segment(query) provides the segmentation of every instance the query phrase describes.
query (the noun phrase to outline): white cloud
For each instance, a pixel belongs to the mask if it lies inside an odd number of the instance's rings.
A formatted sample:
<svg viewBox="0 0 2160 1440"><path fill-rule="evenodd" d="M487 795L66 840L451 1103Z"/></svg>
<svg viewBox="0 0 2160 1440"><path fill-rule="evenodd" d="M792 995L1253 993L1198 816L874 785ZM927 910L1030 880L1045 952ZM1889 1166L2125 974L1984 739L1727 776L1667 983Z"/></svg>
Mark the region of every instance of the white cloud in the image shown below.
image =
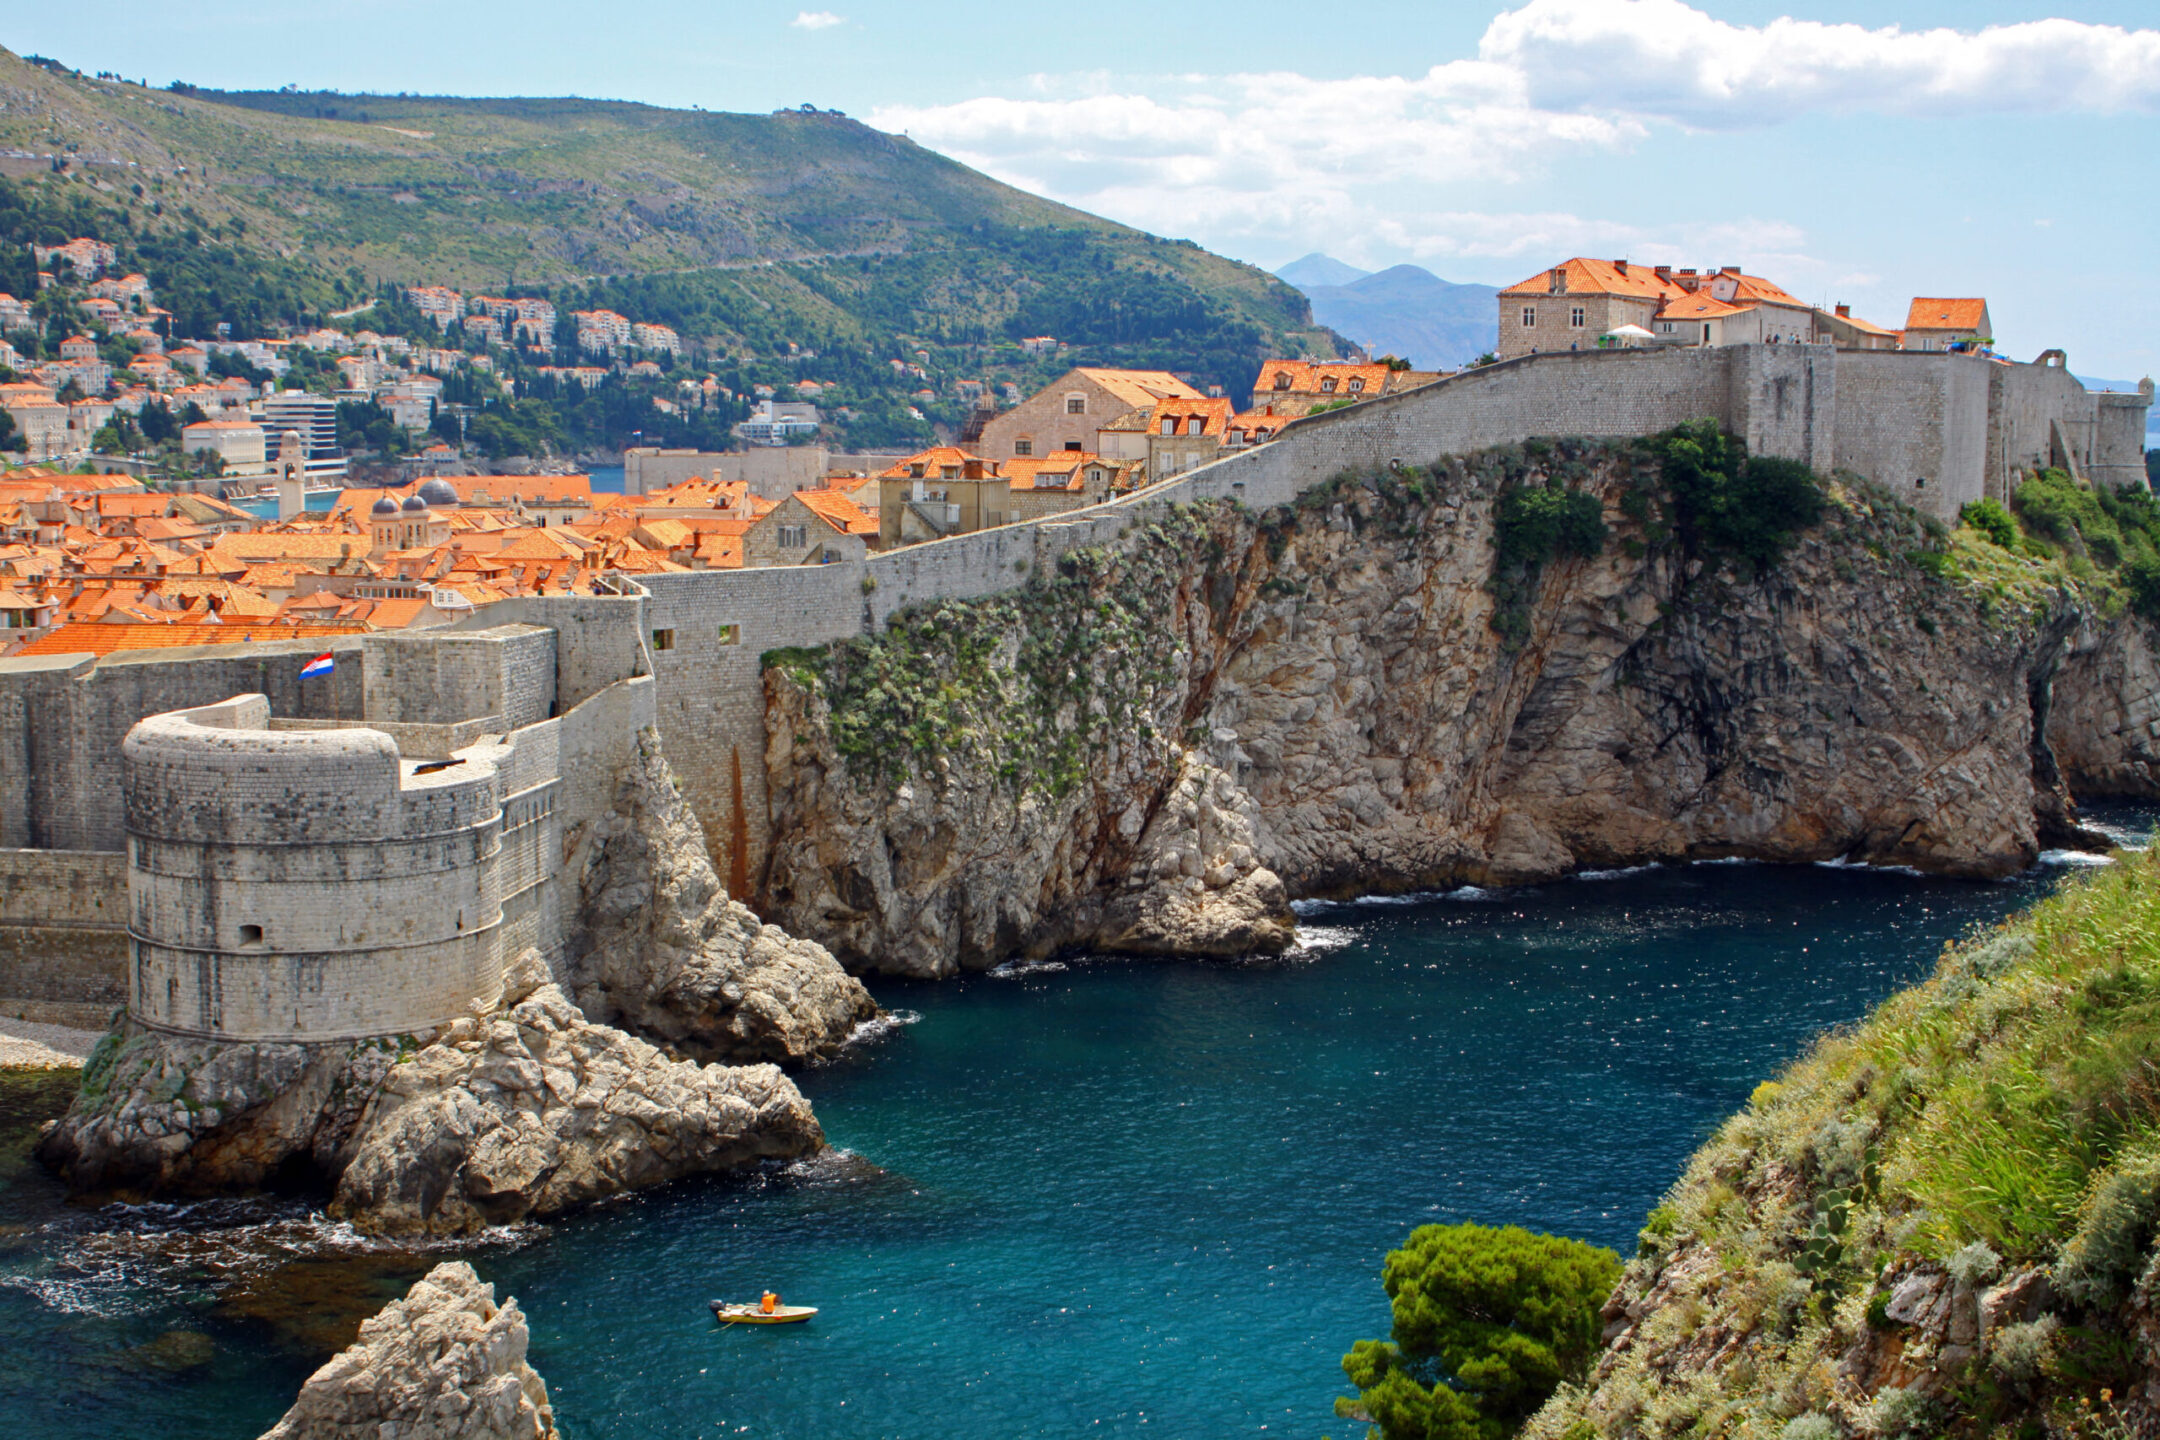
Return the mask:
<svg viewBox="0 0 2160 1440"><path fill-rule="evenodd" d="M844 17L830 11L801 11L789 24L794 27L812 31L817 31L835 27L844 23Z"/></svg>
<svg viewBox="0 0 2160 1440"><path fill-rule="evenodd" d="M2051 20L1970 31L1904 31L1781 19L1756 27L1727 24L1679 0L1528 0L1492 20L1474 57L1436 65L1418 74L1319 79L1289 72L1212 75L1031 75L1009 93L941 104L882 107L868 118L1011 183L1162 234L1189 236L1231 253L1282 258L1318 248L1365 265L1411 257L1439 267L1504 274L1518 259L1526 273L1556 253L1604 253L1663 263L1744 263L1781 275L1795 289L1844 285L1853 267L1811 256L1807 237L1788 223L1732 219L1723 224L1624 223L1508 204L1503 192L1542 175L1564 156L1625 154L1649 143L1661 123L1708 130L1775 124L1815 109L1931 115L1985 111L2136 111L2160 108L2160 32Z"/></svg>
<svg viewBox="0 0 2160 1440"><path fill-rule="evenodd" d="M2109 112L2160 108L2160 32L2050 19L1964 31L1946 29L1911 31L1780 18L1760 27L1729 25L1677 0L1531 0L1493 19L1480 44L1480 60L1520 75L1529 104L1557 109L1629 113L1700 125L1770 124L1810 109L1926 114L2055 111Z"/></svg>

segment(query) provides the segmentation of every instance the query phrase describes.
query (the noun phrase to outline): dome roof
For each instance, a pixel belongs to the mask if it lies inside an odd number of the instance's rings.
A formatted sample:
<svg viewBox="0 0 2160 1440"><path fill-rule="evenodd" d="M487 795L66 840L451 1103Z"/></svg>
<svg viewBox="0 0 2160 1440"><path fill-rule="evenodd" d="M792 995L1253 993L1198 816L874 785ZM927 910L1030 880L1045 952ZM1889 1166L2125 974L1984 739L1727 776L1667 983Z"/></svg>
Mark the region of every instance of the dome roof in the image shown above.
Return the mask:
<svg viewBox="0 0 2160 1440"><path fill-rule="evenodd" d="M424 482L417 493L431 506L455 508L461 503L457 491L444 480L438 477Z"/></svg>
<svg viewBox="0 0 2160 1440"><path fill-rule="evenodd" d="M416 492L403 500L402 510L407 513L425 512L428 508L428 503L421 492Z"/></svg>
<svg viewBox="0 0 2160 1440"><path fill-rule="evenodd" d="M371 514L375 516L395 516L399 510L399 502L393 497L386 494L376 500L371 508Z"/></svg>

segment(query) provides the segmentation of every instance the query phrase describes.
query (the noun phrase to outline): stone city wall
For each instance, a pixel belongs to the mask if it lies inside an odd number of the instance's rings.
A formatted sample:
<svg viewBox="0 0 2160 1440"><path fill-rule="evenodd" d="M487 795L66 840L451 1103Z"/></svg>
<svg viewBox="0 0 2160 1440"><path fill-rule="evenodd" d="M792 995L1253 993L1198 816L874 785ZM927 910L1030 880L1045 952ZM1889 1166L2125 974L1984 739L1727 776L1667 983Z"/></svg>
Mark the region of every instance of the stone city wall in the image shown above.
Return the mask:
<svg viewBox="0 0 2160 1440"><path fill-rule="evenodd" d="M240 695L224 703L145 719L123 746L133 963L129 1007L137 1021L171 1032L233 1040L328 1040L407 1032L448 1022L498 982L500 812L494 763L477 755L454 763L402 761L389 737L364 728L325 732L271 731L264 698Z"/></svg>
<svg viewBox="0 0 2160 1440"><path fill-rule="evenodd" d="M17 849L0 851L0 1014L35 1020L99 1027L127 999L127 892L125 855L118 853Z"/></svg>
<svg viewBox="0 0 2160 1440"><path fill-rule="evenodd" d="M1752 452L1801 460L1824 474L1841 467L1875 479L1919 507L1949 519L1965 502L1987 494L1995 387L2020 398L2015 440L1993 441L2016 464L2036 420L2092 420L2097 399L2043 366L2005 366L1977 357L1843 351L1812 345L1752 345L1710 348L1566 352L1522 357L1287 425L1279 437L1136 495L1035 524L1007 526L825 566L645 575L648 633L666 632L650 656L669 756L725 875L739 766L746 869L755 878L762 863L767 825L761 654L772 649L833 643L877 628L896 610L935 599L976 597L1020 585L1070 549L1112 541L1156 504L1230 498L1258 509L1286 503L1343 470L1398 461L1414 464L1540 436L1641 436L1707 417L1746 439Z"/></svg>
<svg viewBox="0 0 2160 1440"><path fill-rule="evenodd" d="M120 784L122 742L130 729L146 716L215 703L239 693L265 693L278 713L298 718L358 719L362 716L361 637L354 635L328 642L318 639L116 653L105 657L41 656L0 660L0 846L112 852L123 848ZM332 676L302 681L298 671L327 648L338 660Z"/></svg>
<svg viewBox="0 0 2160 1440"><path fill-rule="evenodd" d="M436 629L370 635L364 649L364 715L371 721L450 724L480 716L498 716L505 727L515 730L549 718L555 707L556 631L531 625L498 621L484 630Z"/></svg>

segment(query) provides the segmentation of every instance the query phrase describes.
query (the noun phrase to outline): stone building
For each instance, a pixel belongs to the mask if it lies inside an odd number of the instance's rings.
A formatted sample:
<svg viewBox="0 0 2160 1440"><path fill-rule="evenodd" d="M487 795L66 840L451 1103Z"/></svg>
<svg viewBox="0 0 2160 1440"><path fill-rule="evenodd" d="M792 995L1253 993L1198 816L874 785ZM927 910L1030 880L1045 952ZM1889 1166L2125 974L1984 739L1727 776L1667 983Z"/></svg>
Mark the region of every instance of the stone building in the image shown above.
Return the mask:
<svg viewBox="0 0 2160 1440"><path fill-rule="evenodd" d="M1739 266L1724 266L1710 272L1575 256L1499 293L1499 357L1599 348L1600 337L1623 326L1635 326L1670 344L1713 346L1758 343L1809 343L1816 340L1814 309L1764 278L1745 274Z"/></svg>
<svg viewBox="0 0 2160 1440"><path fill-rule="evenodd" d="M1081 367L1073 370L1013 408L987 421L975 449L984 460L1040 457L1063 451L1101 453L1095 433L1101 426L1137 409L1149 409L1162 400L1200 400L1208 397L1168 372L1123 370Z"/></svg>
<svg viewBox="0 0 2160 1440"><path fill-rule="evenodd" d="M1439 378L1439 372L1398 369L1383 363L1344 362L1273 359L1263 364L1254 384L1253 404L1283 418L1294 418L1311 412L1315 408L1378 398L1422 385Z"/></svg>
<svg viewBox="0 0 2160 1440"><path fill-rule="evenodd" d="M1921 298L1911 301L1903 337L1903 348L1921 351L1944 351L1961 342L1992 341L1993 329L1986 300L1979 298Z"/></svg>

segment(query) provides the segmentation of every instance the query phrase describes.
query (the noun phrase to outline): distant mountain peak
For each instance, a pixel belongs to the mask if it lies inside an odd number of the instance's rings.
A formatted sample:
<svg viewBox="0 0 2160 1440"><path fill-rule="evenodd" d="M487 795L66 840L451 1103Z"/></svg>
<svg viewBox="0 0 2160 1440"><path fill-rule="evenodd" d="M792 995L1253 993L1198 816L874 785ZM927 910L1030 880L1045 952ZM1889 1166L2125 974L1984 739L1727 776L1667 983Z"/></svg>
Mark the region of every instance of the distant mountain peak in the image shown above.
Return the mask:
<svg viewBox="0 0 2160 1440"><path fill-rule="evenodd" d="M1276 272L1278 278L1298 288L1348 285L1373 273L1352 266L1320 252L1312 252L1284 266Z"/></svg>

